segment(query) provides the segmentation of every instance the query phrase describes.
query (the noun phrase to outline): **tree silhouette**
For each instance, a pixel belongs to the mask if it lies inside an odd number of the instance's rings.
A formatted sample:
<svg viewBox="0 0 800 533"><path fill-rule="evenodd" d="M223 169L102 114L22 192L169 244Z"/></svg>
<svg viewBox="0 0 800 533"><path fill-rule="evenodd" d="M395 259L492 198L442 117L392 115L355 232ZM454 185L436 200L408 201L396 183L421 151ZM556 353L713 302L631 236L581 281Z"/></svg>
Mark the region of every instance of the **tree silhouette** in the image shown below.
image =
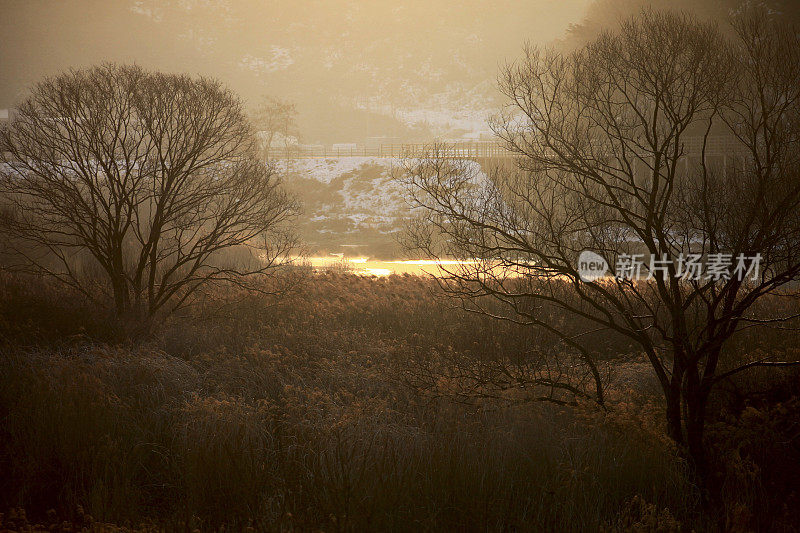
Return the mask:
<svg viewBox="0 0 800 533"><path fill-rule="evenodd" d="M702 475L705 465L703 438L708 400L719 381L755 366L783 366L798 363L757 359L739 365L726 350L726 342L743 329L773 325L795 317L776 314L775 307L760 305L765 295L792 295L788 285L800 275L800 115L800 42L796 31L753 11L734 22L735 39L724 38L715 27L685 15L646 12L570 54L528 48L522 60L502 70L500 85L510 102L509 111L497 121L495 130L517 157L514 168L501 167L486 177L470 162L442 158L436 148L424 159L409 162L405 178L421 217L409 227L409 245L433 258L452 257L472 260L447 270L441 284L470 310L495 314L497 301L505 306L504 318L530 324L560 338L564 347L581 359L592 377L594 400L603 403L602 381L597 365L597 331L625 340L646 356L663 390L669 436L685 447ZM578 263L581 251L594 251L607 262L613 275L594 279L582 278ZM706 267L699 277L686 274L688 259L700 260ZM643 261L641 276L626 272L626 265L637 256ZM560 384L562 391L579 392L569 382Z"/></svg>
<svg viewBox="0 0 800 533"><path fill-rule="evenodd" d="M223 279L243 283L247 276L264 272L280 263L293 242L283 225L296 211L296 203L284 192L277 176L256 157L254 139L239 99L215 80L147 71L138 67L107 64L92 68L72 71L41 81L18 107L14 121L0 133L3 163L0 181L6 206L1 229L18 262L12 266L52 276L94 297L99 289L112 295L117 316L151 316L180 307L195 290L211 281ZM250 261L227 261L226 250L250 250ZM87 273L99 269L102 274L100 283Z"/></svg>

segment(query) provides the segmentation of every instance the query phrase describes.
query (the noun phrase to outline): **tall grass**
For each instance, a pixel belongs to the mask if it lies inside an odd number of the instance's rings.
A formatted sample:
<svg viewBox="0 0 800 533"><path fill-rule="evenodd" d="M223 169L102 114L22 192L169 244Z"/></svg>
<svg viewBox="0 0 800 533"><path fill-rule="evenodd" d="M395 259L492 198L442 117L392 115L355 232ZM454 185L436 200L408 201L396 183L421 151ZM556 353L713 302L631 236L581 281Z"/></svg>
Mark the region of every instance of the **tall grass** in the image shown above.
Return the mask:
<svg viewBox="0 0 800 533"><path fill-rule="evenodd" d="M48 329L44 314L30 312L21 323L5 312L0 366L0 506L25 508L42 516L50 507L66 518L81 508L100 520L121 524L148 521L167 529L219 529L362 531L440 530L495 531L678 530L680 524L700 529L714 521L701 515L699 496L677 451L663 435L660 406L645 386L635 393L624 378L612 392L609 412L586 406L564 408L547 404L508 405L491 401L470 405L420 394L404 385L404 370L421 351L454 350L463 353L510 353L535 340L528 332L451 310L431 295L432 284L413 277L373 279L331 274L310 279L301 292L279 302L252 295L227 296L170 321L149 341L118 343L78 332L102 330L102 320L86 309L63 321L57 337L29 333ZM49 314L80 309L80 302L54 298ZM635 366L619 372L638 379ZM19 281L4 279L6 289Z"/></svg>

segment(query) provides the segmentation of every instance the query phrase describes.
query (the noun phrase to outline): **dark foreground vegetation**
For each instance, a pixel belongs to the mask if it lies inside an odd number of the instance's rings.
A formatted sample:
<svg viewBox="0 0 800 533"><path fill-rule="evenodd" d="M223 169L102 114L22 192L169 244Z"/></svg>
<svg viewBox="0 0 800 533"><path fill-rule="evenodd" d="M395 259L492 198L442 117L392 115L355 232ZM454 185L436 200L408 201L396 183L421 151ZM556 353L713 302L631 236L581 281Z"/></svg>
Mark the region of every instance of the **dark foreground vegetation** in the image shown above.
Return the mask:
<svg viewBox="0 0 800 533"><path fill-rule="evenodd" d="M486 371L497 358L516 358L520 373L540 341L530 330L452 309L436 295L435 284L416 277L365 278L344 274L312 275L281 300L227 289L167 321L145 339L134 340L76 295L40 279L4 275L0 280L0 483L1 529L100 530L353 530L658 531L791 531L800 520L796 481L800 478L800 388L795 370L743 373L728 381L709 415L707 438L711 468L710 480L702 490L665 429L663 397L646 364L609 340L607 410L590 403L564 406L527 400L535 391L477 384L463 368ZM782 333L771 340L777 351L795 350ZM470 381L473 395L459 394ZM731 349L747 349L744 341Z"/></svg>

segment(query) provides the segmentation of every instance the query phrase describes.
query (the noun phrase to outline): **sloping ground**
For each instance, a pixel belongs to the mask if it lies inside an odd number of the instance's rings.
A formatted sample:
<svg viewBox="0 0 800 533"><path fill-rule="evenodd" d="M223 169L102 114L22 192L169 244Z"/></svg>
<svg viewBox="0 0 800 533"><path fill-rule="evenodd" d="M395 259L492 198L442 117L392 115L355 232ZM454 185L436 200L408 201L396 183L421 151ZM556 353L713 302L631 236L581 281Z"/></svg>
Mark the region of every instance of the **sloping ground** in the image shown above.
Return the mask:
<svg viewBox="0 0 800 533"><path fill-rule="evenodd" d="M287 188L298 195L303 204L303 215L298 221L297 231L312 253L338 253L396 258L400 252L396 237L408 212L402 185L392 179L392 171L400 162L395 159L368 157L348 157L335 159L315 159L285 160L276 162L276 167L284 175Z"/></svg>

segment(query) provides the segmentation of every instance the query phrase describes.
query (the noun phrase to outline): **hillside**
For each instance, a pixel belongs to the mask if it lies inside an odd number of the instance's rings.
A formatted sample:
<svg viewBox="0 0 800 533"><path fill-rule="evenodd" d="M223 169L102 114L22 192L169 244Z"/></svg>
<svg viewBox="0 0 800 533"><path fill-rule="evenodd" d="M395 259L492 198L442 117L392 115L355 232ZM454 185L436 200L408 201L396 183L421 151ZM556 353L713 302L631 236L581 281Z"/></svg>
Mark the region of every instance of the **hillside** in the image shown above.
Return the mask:
<svg viewBox="0 0 800 533"><path fill-rule="evenodd" d="M311 253L339 253L396 258L400 252L396 237L404 219L408 214L401 184L392 179L392 170L400 163L395 159L368 157L347 157L336 159L308 159L281 161L276 164L278 170L284 174L287 187L302 200L304 208L304 216L298 223L298 232Z"/></svg>

